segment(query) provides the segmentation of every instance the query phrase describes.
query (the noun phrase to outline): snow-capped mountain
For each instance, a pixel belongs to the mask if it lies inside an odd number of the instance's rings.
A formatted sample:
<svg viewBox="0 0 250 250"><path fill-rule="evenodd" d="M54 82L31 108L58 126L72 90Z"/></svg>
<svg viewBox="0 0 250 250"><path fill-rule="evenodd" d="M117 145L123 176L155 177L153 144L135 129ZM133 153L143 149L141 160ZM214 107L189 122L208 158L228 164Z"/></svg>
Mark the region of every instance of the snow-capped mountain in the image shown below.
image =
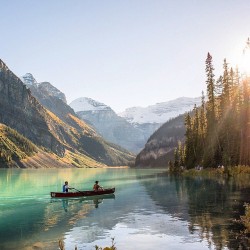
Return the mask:
<svg viewBox="0 0 250 250"><path fill-rule="evenodd" d="M90 98L84 97L80 97L70 103L70 105L74 110L75 112L86 111L99 111L110 110L112 109L108 106L104 104L94 100Z"/></svg>
<svg viewBox="0 0 250 250"><path fill-rule="evenodd" d="M96 101L90 98L85 97L81 97L73 101L69 104L72 109L76 112L80 119L87 122L94 127L95 130L107 140L118 145L119 145L128 150L136 153L140 151L143 147L147 139L143 132L128 122L123 118L118 116L110 107L102 103Z"/></svg>
<svg viewBox="0 0 250 250"><path fill-rule="evenodd" d="M25 83L27 87L34 86L38 86L38 84L36 80L31 73L27 73L23 76L19 78L24 82L22 83Z"/></svg>
<svg viewBox="0 0 250 250"><path fill-rule="evenodd" d="M154 124L152 123L162 124L166 122L170 119L178 116L179 115L189 111L193 109L194 105L200 106L201 102L201 98L200 97L194 98L185 97L181 97L167 102L157 103L157 104L146 107L134 107L126 109L125 111L118 114L120 116L124 118L129 122L133 124L148 124L146 123Z"/></svg>
<svg viewBox="0 0 250 250"><path fill-rule="evenodd" d="M50 83L48 82L44 82L38 83L31 73L26 73L24 76L20 77L20 78L28 88L35 88L39 90L39 92L43 92L46 95L56 97L60 99L65 103L67 103L66 98L64 93L63 93L55 87Z"/></svg>
<svg viewBox="0 0 250 250"><path fill-rule="evenodd" d="M48 82L44 82L38 83L35 79L32 74L29 73L22 77L23 82L18 79L22 87L24 81L26 88L21 87L21 90L25 89L32 98L31 101L35 108L40 107L46 115L44 121L40 118L41 114L38 112L38 118L34 119L30 118L33 114L33 110L29 111L28 117L20 120L30 120L32 124L32 132L40 129L35 138L37 140L41 139L42 143L48 145L56 151L62 150L61 156L66 152L73 152L73 166L81 166L87 164L103 164L120 166L118 165L126 165L134 159L134 155L124 149L105 140L90 126L85 122L81 121L72 108L68 104L67 106L65 95L58 89ZM23 96L19 94L16 99L23 99ZM48 130L49 135L46 134L46 130ZM72 157L67 158L67 162ZM51 140L55 137L55 141Z"/></svg>
<svg viewBox="0 0 250 250"><path fill-rule="evenodd" d="M81 119L92 125L103 137L109 141L119 145L135 153L140 151L143 147L148 139L159 127L170 119L193 109L194 105L200 105L201 101L201 98L191 98L183 97L171 101L160 103L144 108L139 107L129 108L118 115L108 106L104 104L87 97L82 97L73 101L69 104Z"/></svg>

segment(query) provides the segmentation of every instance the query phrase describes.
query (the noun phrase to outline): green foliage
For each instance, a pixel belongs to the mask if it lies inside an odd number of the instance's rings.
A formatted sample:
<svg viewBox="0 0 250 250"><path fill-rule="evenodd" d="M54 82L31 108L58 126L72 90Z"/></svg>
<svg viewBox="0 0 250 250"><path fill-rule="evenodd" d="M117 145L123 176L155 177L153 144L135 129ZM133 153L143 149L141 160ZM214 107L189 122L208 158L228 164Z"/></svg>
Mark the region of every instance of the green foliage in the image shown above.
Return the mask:
<svg viewBox="0 0 250 250"><path fill-rule="evenodd" d="M232 176L234 177L241 174L246 175L250 175L250 168L249 166L239 165L240 166L229 167L225 168L225 172L228 176Z"/></svg>
<svg viewBox="0 0 250 250"><path fill-rule="evenodd" d="M198 170L194 169L190 169L190 170L184 172L183 175L185 176L194 177L199 176L207 178L214 177L212 178L217 177L219 177L224 176L225 170L221 168L216 168L218 169L212 168L205 168L207 169Z"/></svg>
<svg viewBox="0 0 250 250"><path fill-rule="evenodd" d="M185 166L189 169L199 165L208 168L216 168L220 165L228 166L245 165L250 165L250 146L249 142L250 134L250 105L249 101L250 91L250 77L240 80L238 69L234 70L228 68L228 64L225 58L223 65L223 75L219 77L217 81L215 81L213 72L214 70L212 63L212 57L209 53L206 60L207 90L207 102L205 102L204 94L202 94L202 104L200 108L194 107L192 116L189 114L186 115L185 123L186 129L186 138L184 147L185 155Z"/></svg>
<svg viewBox="0 0 250 250"><path fill-rule="evenodd" d="M250 234L250 204L246 203L244 204L245 210L245 215L243 216L241 216L241 221L245 228L245 232L246 234Z"/></svg>
<svg viewBox="0 0 250 250"><path fill-rule="evenodd" d="M250 167L248 166L235 166L233 167L229 167L211 168L207 168L199 170L195 169L193 169L185 170L183 173L184 176L194 177L198 176L206 178L212 178L216 177L223 178L228 177L237 178L244 186L244 182L248 184L250 179Z"/></svg>
<svg viewBox="0 0 250 250"><path fill-rule="evenodd" d="M168 164L170 172L173 173L178 174L176 173L181 173L184 169L185 150L185 149L180 141L178 141L178 146L175 150L174 155L174 162L170 161L169 162Z"/></svg>
<svg viewBox="0 0 250 250"><path fill-rule="evenodd" d="M207 94L208 98L207 107L207 117L208 127L208 131L213 128L215 120L215 84L214 73L214 68L212 62L212 56L208 53L206 61L206 69L207 81L206 79L207 87Z"/></svg>

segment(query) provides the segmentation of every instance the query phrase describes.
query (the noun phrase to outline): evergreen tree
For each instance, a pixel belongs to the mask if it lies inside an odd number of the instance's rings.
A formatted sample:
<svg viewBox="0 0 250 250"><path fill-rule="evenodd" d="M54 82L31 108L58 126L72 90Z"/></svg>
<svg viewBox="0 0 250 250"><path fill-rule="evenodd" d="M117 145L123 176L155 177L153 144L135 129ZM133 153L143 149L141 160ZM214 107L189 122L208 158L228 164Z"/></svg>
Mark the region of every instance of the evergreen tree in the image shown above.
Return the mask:
<svg viewBox="0 0 250 250"><path fill-rule="evenodd" d="M176 148L174 152L174 169L176 173L179 168L180 167L179 162L179 158L178 149Z"/></svg>
<svg viewBox="0 0 250 250"><path fill-rule="evenodd" d="M203 161L205 145L205 141L207 132L207 128L206 113L206 108L204 92L202 91L201 107L200 110L199 124L200 138L200 143L199 143L201 159L200 164L203 165Z"/></svg>
<svg viewBox="0 0 250 250"><path fill-rule="evenodd" d="M188 112L185 118L186 133L185 134L186 138L185 145L185 166L189 169L194 167L195 165L196 160L195 157L195 153L193 149L193 139L192 124L191 117L189 113Z"/></svg>
<svg viewBox="0 0 250 250"><path fill-rule="evenodd" d="M249 78L243 80L243 100L240 117L241 123L241 129L240 136L241 140L240 145L240 164L243 165L250 165L250 99L249 101L250 95L250 90L249 83L250 85L250 80Z"/></svg>
<svg viewBox="0 0 250 250"><path fill-rule="evenodd" d="M215 121L215 89L214 70L212 63L212 56L208 53L206 61L206 72L207 78L206 82L207 86L207 94L208 98L207 107L207 125L208 131L214 130L213 129Z"/></svg>
<svg viewBox="0 0 250 250"><path fill-rule="evenodd" d="M250 165L250 77L246 77L241 81L238 70L229 69L226 58L223 63L223 73L215 83L213 71L212 58L209 52L206 59L207 91L207 102L205 102L204 92L202 95L202 101L200 109L195 106L191 116L189 112L185 117L186 135L185 146L178 145L176 152L175 159L176 165L182 165L182 158L184 158L185 166L189 169L201 164L205 167L216 167L222 164L226 166L232 165ZM248 39L247 48L250 48L250 39Z"/></svg>
<svg viewBox="0 0 250 250"><path fill-rule="evenodd" d="M185 163L185 149L181 142L182 141L178 141L178 149L177 147L179 158L179 167L184 167Z"/></svg>
<svg viewBox="0 0 250 250"><path fill-rule="evenodd" d="M216 118L216 105L215 90L214 69L212 62L212 56L208 53L206 61L206 72L207 78L206 82L207 86L207 93L208 99L206 109L207 131L206 140L208 144L205 151L204 152L204 163L205 167L215 167L216 163L215 158L217 146L217 141L216 123L217 125Z"/></svg>

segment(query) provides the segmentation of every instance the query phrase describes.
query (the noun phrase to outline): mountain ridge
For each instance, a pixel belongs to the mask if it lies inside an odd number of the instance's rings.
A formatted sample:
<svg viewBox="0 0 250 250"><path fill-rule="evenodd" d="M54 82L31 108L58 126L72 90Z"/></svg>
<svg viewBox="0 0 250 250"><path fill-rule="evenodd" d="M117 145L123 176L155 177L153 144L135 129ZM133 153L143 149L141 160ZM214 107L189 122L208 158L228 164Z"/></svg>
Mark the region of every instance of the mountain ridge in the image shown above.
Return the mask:
<svg viewBox="0 0 250 250"><path fill-rule="evenodd" d="M138 152L143 146L146 139L140 130L136 128L124 119L120 117L108 106L104 104L89 98L84 97L80 97L75 100L69 104L76 112L80 119L86 122L92 126L96 131L107 140L120 146L130 151L134 152Z"/></svg>
<svg viewBox="0 0 250 250"><path fill-rule="evenodd" d="M132 160L134 156L130 152L126 151L119 147L106 142L89 126L79 119L71 108L61 99L57 96L51 95L50 89L56 90L51 84L40 84L34 81L33 89L29 86L25 85L7 66L1 59L0 62L0 123L1 123L13 129L36 145L42 153L47 153L52 156L53 155L60 160L66 161L69 166L76 166L80 167L89 166L89 167L110 165L127 165L128 161ZM41 96L34 97L32 91L35 92L34 89L42 86ZM57 102L59 108L63 102L66 108L59 109L53 105ZM21 165L20 160L15 158L9 160L15 163ZM7 166L11 166L11 162L7 162ZM57 94L61 92L53 91ZM93 145L97 150L94 150Z"/></svg>
<svg viewBox="0 0 250 250"><path fill-rule="evenodd" d="M177 116L193 109L194 105L199 105L202 99L198 97L194 98L186 97L181 97L167 102L163 102L143 108L141 107L135 107L129 108L124 112L117 114L113 111L111 107L92 99L88 97L81 97L76 99L69 104L75 111L80 118L88 123L106 139L123 147L135 153L139 153L145 145L149 137L166 122L173 118L177 117Z"/></svg>
<svg viewBox="0 0 250 250"><path fill-rule="evenodd" d="M153 123L162 124L166 122L172 118L176 117L179 115L189 111L193 109L194 105L200 106L201 102L201 97L180 97L169 101L156 103L156 104L145 107L134 107L128 108L124 111L119 113L118 115L124 118L129 122L133 124L139 124L137 125L148 123Z"/></svg>

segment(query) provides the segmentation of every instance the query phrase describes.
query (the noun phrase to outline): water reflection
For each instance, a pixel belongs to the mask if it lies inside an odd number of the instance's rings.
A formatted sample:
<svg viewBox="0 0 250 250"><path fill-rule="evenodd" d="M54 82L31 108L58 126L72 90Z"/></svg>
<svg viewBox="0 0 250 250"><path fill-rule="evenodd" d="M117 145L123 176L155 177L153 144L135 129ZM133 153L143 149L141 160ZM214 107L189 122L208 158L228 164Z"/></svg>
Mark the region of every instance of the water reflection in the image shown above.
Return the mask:
<svg viewBox="0 0 250 250"><path fill-rule="evenodd" d="M250 184L249 180L186 178L174 177L161 170L101 169L90 170L92 169L78 170L11 171L0 171L0 187L2 191L0 206L0 249L26 249L31 246L38 249L38 242L42 243L43 249L57 249L57 243L60 238L64 239L67 249L74 249L75 244L80 249L94 249L94 245L105 246L111 245L111 237L115 237L117 249L162 249L162 246L168 246L168 249L183 249L184 243L186 249L237 249L242 243L233 237L239 230L232 222L231 218L238 218L243 212L243 202L250 202L249 198ZM66 179L77 189L87 189L92 186L94 180L99 179L104 187L116 186L116 193L109 196L67 199L51 199L49 195L50 191L61 191L61 185Z"/></svg>
<svg viewBox="0 0 250 250"><path fill-rule="evenodd" d="M241 177L241 182L239 183L232 178L228 179L218 178L220 179L200 178L202 177L186 178L169 176L156 175L157 185L143 180L141 181L144 185L149 195L155 202L158 205L169 214L182 220L190 222L188 226L191 235L198 232L200 238L207 241L209 247L213 246L217 249L240 249L245 244L235 237L242 229L240 226L234 223L234 219L239 219L239 216L244 213L243 208L244 202L250 202L250 186L249 177Z"/></svg>
<svg viewBox="0 0 250 250"><path fill-rule="evenodd" d="M68 208L69 209L74 206L75 203L80 203L92 201L95 208L98 208L99 206L99 204L103 203L103 200L108 199L115 199L115 195L113 194L109 194L107 195L102 195L90 197L72 198L51 198L51 203L61 203L62 205L63 210L66 212L68 212Z"/></svg>

